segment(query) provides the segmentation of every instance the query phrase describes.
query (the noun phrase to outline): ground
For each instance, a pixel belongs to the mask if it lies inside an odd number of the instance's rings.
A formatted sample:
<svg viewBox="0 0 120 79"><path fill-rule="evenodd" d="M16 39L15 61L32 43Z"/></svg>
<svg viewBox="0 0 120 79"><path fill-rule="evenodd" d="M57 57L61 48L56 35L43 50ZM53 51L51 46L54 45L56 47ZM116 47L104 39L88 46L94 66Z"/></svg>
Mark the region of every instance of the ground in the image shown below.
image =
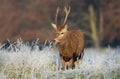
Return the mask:
<svg viewBox="0 0 120 79"><path fill-rule="evenodd" d="M79 69L74 69L62 71L57 69L61 67L61 65L60 58L58 53L59 53L56 47L52 46L50 42L49 45L44 44L40 45L35 42L32 47L27 43L23 43L22 41L18 41L16 44L12 44L7 48L3 48L2 49L3 45L0 46L0 79L120 79L120 48L113 48L115 49L108 47L103 49L87 48L85 49L85 53L83 57L82 63L83 64L79 65ZM42 49L40 49L40 47L41 45Z"/></svg>

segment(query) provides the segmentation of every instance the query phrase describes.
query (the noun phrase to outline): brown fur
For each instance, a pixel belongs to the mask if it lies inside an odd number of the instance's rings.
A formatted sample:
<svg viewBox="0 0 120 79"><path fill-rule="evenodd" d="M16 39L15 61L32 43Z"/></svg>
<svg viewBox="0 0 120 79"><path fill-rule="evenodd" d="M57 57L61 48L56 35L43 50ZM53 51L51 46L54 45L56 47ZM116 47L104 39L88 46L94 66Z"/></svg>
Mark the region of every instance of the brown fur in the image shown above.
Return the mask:
<svg viewBox="0 0 120 79"><path fill-rule="evenodd" d="M76 58L80 56L82 54L84 47L84 37L83 33L79 30L75 30L68 32L68 33L67 37L63 45L58 45L58 49L60 52L60 54L63 60L63 68L64 70L66 67L65 68L66 64L64 64L64 62L69 62L68 68L71 68L75 61L77 61Z"/></svg>
<svg viewBox="0 0 120 79"><path fill-rule="evenodd" d="M79 61L77 61L77 57L79 59L82 53L83 53L84 47L84 40L85 42L84 37L84 33L79 30L75 30L67 31L67 26L62 27L58 27L54 24L52 25L55 30L56 30L57 34L54 40L54 43L55 41L58 48L60 55L62 59L62 66L64 71L66 68L66 62L69 62L68 67L68 69L72 68L72 67L74 63L76 67ZM64 34L62 37L61 32L65 33ZM61 34L61 38L60 36Z"/></svg>
<svg viewBox="0 0 120 79"><path fill-rule="evenodd" d="M83 53L84 47L84 40L85 42L84 37L84 33L79 30L73 30L69 31L67 30L68 28L67 24L66 26L66 21L68 16L70 12L70 7L64 7L64 9L65 15L66 15L64 20L62 26L59 26L59 27L56 25L57 23L57 17L60 9L58 6L56 13L56 17L55 17L56 24L54 24L53 22L52 25L56 32L57 33L55 39L54 38L54 43L57 45L60 55L62 59L62 66L64 71L66 68L66 62L70 62L68 64L68 69L72 68L72 67L74 64L76 68L79 62L78 60L81 58L81 54Z"/></svg>

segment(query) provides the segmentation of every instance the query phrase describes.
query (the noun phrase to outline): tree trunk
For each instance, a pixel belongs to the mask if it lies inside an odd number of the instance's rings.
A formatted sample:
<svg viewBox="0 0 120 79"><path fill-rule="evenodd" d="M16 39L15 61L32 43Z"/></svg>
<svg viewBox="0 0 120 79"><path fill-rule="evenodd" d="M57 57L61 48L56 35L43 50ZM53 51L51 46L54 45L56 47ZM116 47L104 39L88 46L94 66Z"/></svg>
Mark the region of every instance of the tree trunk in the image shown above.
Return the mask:
<svg viewBox="0 0 120 79"><path fill-rule="evenodd" d="M89 14L90 18L89 21L90 19L90 25L92 33L91 35L94 43L94 46L97 48L99 48L100 45L99 45L98 32L97 34L98 31L96 25L96 21L94 9L92 5L90 5L89 8L89 12L90 16Z"/></svg>
<svg viewBox="0 0 120 79"><path fill-rule="evenodd" d="M99 11L99 41L101 45L103 38L103 31L104 33L103 24L103 13L101 9Z"/></svg>

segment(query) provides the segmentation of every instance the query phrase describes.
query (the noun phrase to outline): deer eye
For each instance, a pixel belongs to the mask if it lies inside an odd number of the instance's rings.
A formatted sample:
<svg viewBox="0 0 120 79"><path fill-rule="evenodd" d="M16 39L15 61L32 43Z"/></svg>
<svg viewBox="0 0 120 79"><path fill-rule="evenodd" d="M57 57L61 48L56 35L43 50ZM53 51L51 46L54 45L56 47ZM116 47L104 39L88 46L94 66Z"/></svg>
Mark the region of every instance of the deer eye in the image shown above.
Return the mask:
<svg viewBox="0 0 120 79"><path fill-rule="evenodd" d="M60 34L65 34L63 32Z"/></svg>

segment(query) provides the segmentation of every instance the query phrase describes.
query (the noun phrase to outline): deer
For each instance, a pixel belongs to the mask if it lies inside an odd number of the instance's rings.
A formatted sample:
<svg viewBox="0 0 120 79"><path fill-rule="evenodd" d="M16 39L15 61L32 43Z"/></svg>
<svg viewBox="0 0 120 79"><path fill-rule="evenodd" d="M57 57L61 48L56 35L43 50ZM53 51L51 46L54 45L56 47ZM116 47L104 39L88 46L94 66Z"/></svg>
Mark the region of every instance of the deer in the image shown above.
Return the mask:
<svg viewBox="0 0 120 79"><path fill-rule="evenodd" d="M58 49L60 57L61 57L61 60L62 68L60 68L64 70L69 69L73 69L74 66L74 68L78 67L78 66L82 60L82 56L84 49L85 43L85 39L84 34L81 30L77 29L79 30L68 30L68 25L66 21L67 21L68 16L70 12L70 7L66 8L68 7L64 7L65 17L63 20L63 23L61 25L57 25L57 19L59 11L60 11L60 10L59 6L56 11L55 21L56 23L54 23L52 22L51 24L56 33L54 40L53 38L53 43L55 44Z"/></svg>

